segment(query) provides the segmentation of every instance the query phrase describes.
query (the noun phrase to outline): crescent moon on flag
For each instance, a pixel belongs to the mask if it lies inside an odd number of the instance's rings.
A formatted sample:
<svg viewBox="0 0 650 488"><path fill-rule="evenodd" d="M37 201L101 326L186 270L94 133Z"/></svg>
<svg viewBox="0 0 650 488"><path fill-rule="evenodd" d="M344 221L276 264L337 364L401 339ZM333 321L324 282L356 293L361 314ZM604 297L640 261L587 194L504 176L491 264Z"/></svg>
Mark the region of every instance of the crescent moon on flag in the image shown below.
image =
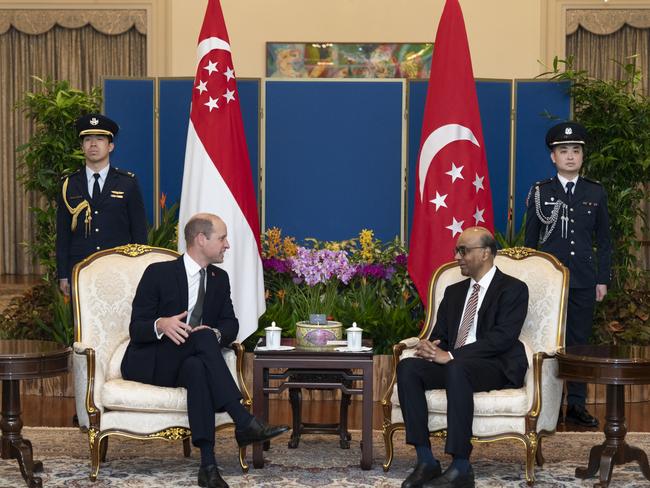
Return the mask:
<svg viewBox="0 0 650 488"><path fill-rule="evenodd" d="M227 42L219 38L215 37L211 37L202 40L197 47L197 52L198 62L200 62L203 57L211 51L218 49L224 50L229 52L231 51L230 46Z"/></svg>
<svg viewBox="0 0 650 488"><path fill-rule="evenodd" d="M422 146L418 164L419 170L419 185L420 199L423 200L423 191L426 178L432 161L439 151L452 142L466 140L479 147L481 147L473 133L469 128L458 124L448 124L439 127L430 133Z"/></svg>

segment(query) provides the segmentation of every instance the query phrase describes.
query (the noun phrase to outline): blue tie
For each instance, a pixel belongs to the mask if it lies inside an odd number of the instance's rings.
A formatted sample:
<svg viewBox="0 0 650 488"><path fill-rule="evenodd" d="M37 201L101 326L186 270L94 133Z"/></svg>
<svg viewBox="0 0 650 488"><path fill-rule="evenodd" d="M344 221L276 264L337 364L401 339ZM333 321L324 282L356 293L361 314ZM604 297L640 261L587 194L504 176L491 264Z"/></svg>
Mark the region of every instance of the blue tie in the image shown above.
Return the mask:
<svg viewBox="0 0 650 488"><path fill-rule="evenodd" d="M571 204L572 202L573 192L573 188L575 185L575 183L573 182L568 182L566 185L566 190L568 202L568 204Z"/></svg>

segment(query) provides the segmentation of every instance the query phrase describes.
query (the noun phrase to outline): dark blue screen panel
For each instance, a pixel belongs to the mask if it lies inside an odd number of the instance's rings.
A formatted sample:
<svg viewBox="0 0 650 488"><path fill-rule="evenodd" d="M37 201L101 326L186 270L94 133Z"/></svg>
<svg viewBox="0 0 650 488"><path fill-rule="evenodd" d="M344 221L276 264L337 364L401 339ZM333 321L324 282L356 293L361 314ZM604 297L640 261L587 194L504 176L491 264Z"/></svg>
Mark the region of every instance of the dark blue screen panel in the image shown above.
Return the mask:
<svg viewBox="0 0 650 488"><path fill-rule="evenodd" d="M159 83L159 165L160 191L167 195L167 201L169 206L179 201L181 192L187 134L193 85L193 78L182 78L170 79L160 78ZM259 79L241 79L237 82L245 134L250 158L254 186L257 197L259 188L259 119L260 83Z"/></svg>
<svg viewBox="0 0 650 488"><path fill-rule="evenodd" d="M510 122L512 82L496 80L482 80L476 82L477 94L482 123L493 203L495 229L505 234L507 226L509 190L509 171L511 128ZM408 230L412 223L412 218L415 192L417 164L428 81L422 80L408 82L409 97L408 138Z"/></svg>
<svg viewBox="0 0 650 488"><path fill-rule="evenodd" d="M400 235L401 216L402 104L403 82L306 81L270 81L266 81L266 147L265 170L266 190L265 207L266 227L280 227L284 233L300 240L310 237L327 240L351 239L363 228L374 230L375 236L382 240L388 240Z"/></svg>
<svg viewBox="0 0 650 488"><path fill-rule="evenodd" d="M116 167L130 171L136 174L142 191L148 221L153 224L154 218L154 206L158 202L155 194L154 165L154 119L155 83L153 79L104 79L104 113L119 124L120 130L115 142L115 148L110 158L111 164Z"/></svg>
<svg viewBox="0 0 650 488"><path fill-rule="evenodd" d="M545 144L545 134L550 127L569 118L571 111L569 88L569 82L555 82L543 80L537 81L515 81L516 116L515 127L515 188L514 197L515 231L519 230L525 210L525 200L531 185L540 180L553 176L555 171L549 156L549 152Z"/></svg>

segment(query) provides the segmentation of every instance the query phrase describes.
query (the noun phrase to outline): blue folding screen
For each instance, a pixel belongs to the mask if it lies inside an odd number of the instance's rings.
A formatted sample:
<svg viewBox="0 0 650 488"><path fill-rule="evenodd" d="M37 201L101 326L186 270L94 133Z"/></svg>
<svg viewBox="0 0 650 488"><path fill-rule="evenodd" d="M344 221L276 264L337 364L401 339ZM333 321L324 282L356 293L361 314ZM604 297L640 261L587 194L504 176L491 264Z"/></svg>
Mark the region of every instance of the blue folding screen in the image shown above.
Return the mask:
<svg viewBox="0 0 650 488"><path fill-rule="evenodd" d="M389 240L401 234L401 202L403 83L399 81L320 81L304 82L267 80L266 85L266 109L265 113L266 149L265 169L266 187L265 206L266 228L276 226L299 240L309 237L331 240L351 239L363 228L372 229L381 240Z"/></svg>
<svg viewBox="0 0 650 488"><path fill-rule="evenodd" d="M538 181L554 175L555 171L550 159L548 150L545 144L545 134L551 126L570 118L571 108L568 82L556 82L537 80L515 82L515 89L516 124L515 129L515 177L514 202L515 232L520 228L522 218L525 213L525 199L532 184Z"/></svg>
<svg viewBox="0 0 650 488"><path fill-rule="evenodd" d="M512 81L478 80L476 85L487 157L496 230L506 232L507 223L509 184L510 122ZM427 80L409 81L408 139L408 230L412 223L417 163L428 82Z"/></svg>
<svg viewBox="0 0 650 488"><path fill-rule="evenodd" d="M133 172L137 176L143 195L147 218L150 223L154 222L154 205L156 205L155 186L154 150L155 146L154 125L155 90L155 79L110 79L106 78L104 82L104 113L118 123L120 130L115 140L115 149L109 158L113 166Z"/></svg>

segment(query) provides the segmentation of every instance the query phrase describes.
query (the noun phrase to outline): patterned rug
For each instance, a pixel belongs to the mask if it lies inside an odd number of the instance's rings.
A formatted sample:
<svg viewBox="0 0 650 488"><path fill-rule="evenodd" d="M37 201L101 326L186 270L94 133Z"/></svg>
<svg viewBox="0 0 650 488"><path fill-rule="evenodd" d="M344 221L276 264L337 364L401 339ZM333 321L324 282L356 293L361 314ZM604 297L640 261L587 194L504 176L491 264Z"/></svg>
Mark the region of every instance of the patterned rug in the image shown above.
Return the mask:
<svg viewBox="0 0 650 488"><path fill-rule="evenodd" d="M374 432L374 465L371 471L362 471L359 467L360 452L359 432L353 432L353 442L350 450L340 450L336 437L320 435L304 435L298 449L287 449L288 433L279 438L265 454L266 464L264 469L253 469L250 450L248 456L251 467L249 473L243 475L239 467L232 430L217 434L217 456L224 477L232 487L380 487L399 487L414 463L414 451L403 443L403 433L396 433L395 460L389 472L385 474L380 466L384 455L380 432ZM73 428L24 428L24 436L33 442L36 458L44 462L43 485L49 487L126 487L195 487L199 461L197 449L188 460L182 456L181 442L150 441L146 442L122 439L111 439L106 462L101 465L98 479L94 484L88 478L90 468L86 435ZM544 441L545 466L536 469L537 487L592 487L596 480L577 480L574 476L575 467L585 466L590 447L603 441L603 433L559 433ZM524 452L521 442L505 441L496 443L476 445L472 458L478 487L526 487L523 468ZM635 463L615 467L610 487L633 487L650 486ZM0 488L25 486L15 460L0 460ZM628 434L628 442L649 451L650 447L650 434ZM434 440L434 453L442 452L442 441ZM445 455L442 466L449 462Z"/></svg>

